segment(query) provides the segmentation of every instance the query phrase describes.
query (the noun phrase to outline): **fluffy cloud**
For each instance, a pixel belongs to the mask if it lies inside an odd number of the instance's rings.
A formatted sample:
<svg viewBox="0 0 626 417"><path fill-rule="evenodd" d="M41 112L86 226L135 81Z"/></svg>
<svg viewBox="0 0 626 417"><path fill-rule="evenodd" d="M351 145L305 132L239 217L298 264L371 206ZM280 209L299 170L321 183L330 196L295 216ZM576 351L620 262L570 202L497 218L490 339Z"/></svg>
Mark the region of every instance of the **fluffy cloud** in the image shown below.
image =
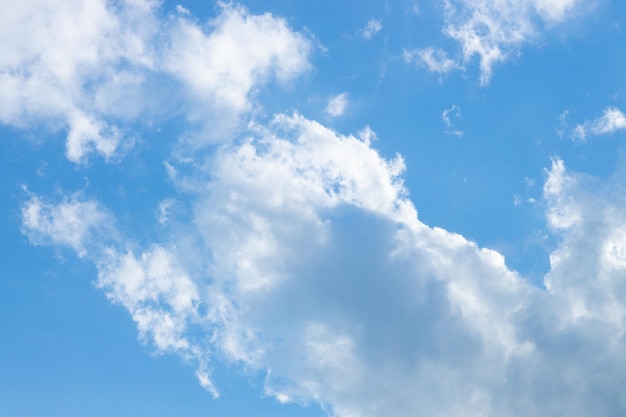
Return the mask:
<svg viewBox="0 0 626 417"><path fill-rule="evenodd" d="M239 6L221 4L217 18L205 25L200 25L191 17L178 9L178 14L161 18L157 2L150 0L73 0L65 2L49 2L36 0L18 1L11 0L0 18L0 36L6 40L0 47L0 122L23 128L44 124L67 132L66 156L73 162L83 163L93 151L109 160L134 141L129 125L138 120L183 111L185 117L204 128L204 135L220 141L233 130L240 116L252 108L252 96L257 89L274 78L283 82L307 70L310 45L307 39L289 29L284 20L268 15L255 16ZM186 94L180 94L180 85L186 86ZM209 109L198 114L197 108Z"/></svg>
<svg viewBox="0 0 626 417"><path fill-rule="evenodd" d="M111 216L94 201L84 201L77 195L69 196L59 203L53 203L42 201L39 197L32 195L22 208L22 217L23 229L32 244L43 245L58 245L71 247L81 258L87 254L87 248L93 244L96 233L112 238L115 234L113 229L109 228Z"/></svg>
<svg viewBox="0 0 626 417"><path fill-rule="evenodd" d="M568 302L570 319L580 321L601 321L603 326L613 327L614 348L623 342L626 307L621 302L626 285L623 279L624 268L626 268L625 234L626 218L620 208L623 190L623 171L619 171L606 181L602 182L592 177L568 172L562 160L555 160L548 176L544 191L548 205L548 215L549 225L556 230L562 240L560 248L551 254L551 270L546 279L546 286L550 290L568 298Z"/></svg>
<svg viewBox="0 0 626 417"><path fill-rule="evenodd" d="M474 401L489 401L481 396L501 375L484 371L482 361L501 364L510 355L523 355L529 347L517 339L507 317L520 307L516 295L529 291L514 273L507 271L500 254L481 249L457 235L438 229L431 229L420 223L398 177L404 167L400 159L385 161L368 144L353 137L343 137L303 117L282 117L256 140L217 156L211 165L211 192L196 204L196 222L215 261L213 275L227 295L229 316L238 319L224 328L218 342L227 355L255 369L272 371L267 378L267 391L281 399L301 401L318 400L330 404L338 416L371 416L386 412L402 416L427 408L435 416L455 411L445 406L444 397L454 396L457 410L470 409ZM467 398L462 392L475 383L475 398ZM465 353L451 348L457 344L469 347ZM459 378L457 387L449 387L449 378Z"/></svg>
<svg viewBox="0 0 626 417"><path fill-rule="evenodd" d="M136 255L130 247L132 242L125 240L121 233L115 229L113 216L97 202L78 195L71 195L58 202L45 200L32 194L22 207L22 221L23 231L32 244L58 246L72 249L81 257L91 260L98 268L97 286L102 289L110 300L125 307L136 323L142 340L151 341L158 353L176 353L197 366L196 374L201 385L217 397L217 391L210 380L207 347L196 342L189 334L196 324L202 322L198 313L199 299L198 288L176 258L177 248L154 245Z"/></svg>
<svg viewBox="0 0 626 417"><path fill-rule="evenodd" d="M0 19L0 36L6 40L0 48L0 89L4 92L0 98L0 122L24 128L42 123L68 130L67 157L74 162L82 162L90 151L97 151L107 158L113 157L122 133L103 119L107 112L97 108L93 100L108 79L117 75L130 77L138 67L150 67L155 62L147 40L156 30L152 17L153 5L151 1L124 1L113 4L104 0L88 1L76 0L52 3L43 1L31 0L27 1L10 1Z"/></svg>
<svg viewBox="0 0 626 417"><path fill-rule="evenodd" d="M572 137L576 139L582 140L586 139L589 135L597 136L611 133L622 130L626 130L626 115L618 109L609 107L604 112L602 116L590 122L586 122L583 124L577 124L572 133Z"/></svg>
<svg viewBox="0 0 626 417"><path fill-rule="evenodd" d="M206 321L197 310L201 303L198 286L176 259L177 248L154 245L136 256L131 250L121 251L113 247L96 247L92 257L99 270L97 284L111 301L126 308L137 325L142 340L151 341L159 353L177 353L197 367L196 373L199 383L217 398L218 392L211 380L208 360L210 348L193 337L196 326L203 325L203 332L210 332L210 328L205 325Z"/></svg>
<svg viewBox="0 0 626 417"><path fill-rule="evenodd" d="M572 399L565 414L585 414L572 409L583 407L587 410L586 414L611 415L621 415L626 408L619 386L624 370L618 359L625 352L626 308L624 301L626 286L624 279L626 254L624 250L626 218L622 209L624 176L623 166L611 177L605 180L567 171L562 160L555 160L549 172L544 191L548 208L549 225L554 228L562 243L550 256L551 269L545 278L545 284L554 301L542 320L541 327L550 323L554 333L548 338L536 343L545 350L560 352L561 357L555 359L551 366L556 374L567 376L567 387L572 396L582 396ZM600 401L590 401L591 398L604 398Z"/></svg>
<svg viewBox="0 0 626 417"><path fill-rule="evenodd" d="M464 68L474 57L478 57L480 69L480 82L487 85L492 75L494 66L518 54L521 46L537 39L543 30L548 29L565 21L578 11L583 4L578 0L512 0L500 1L478 0L445 0L444 25L443 34L459 43L462 58L454 64L443 56L434 55L432 48L414 51L414 55L419 58L434 72L448 71L456 67Z"/></svg>
<svg viewBox="0 0 626 417"><path fill-rule="evenodd" d="M241 121L240 116L252 109L250 94L274 77L280 82L286 82L309 69L308 55L312 46L305 37L292 31L284 20L268 14L258 16L248 14L244 8L223 4L221 14L209 24L208 32L184 15L176 17L170 24L169 45L164 55L163 66L165 70L183 82L191 99L187 113L191 121L209 127L198 137L222 141L237 128Z"/></svg>
<svg viewBox="0 0 626 417"><path fill-rule="evenodd" d="M348 103L347 93L342 93L337 95L330 98L327 105L325 110L326 114L332 117L337 117L343 115Z"/></svg>
<svg viewBox="0 0 626 417"><path fill-rule="evenodd" d="M134 251L119 243L104 245L86 236L100 229L101 221L93 221L91 202L75 200L55 205L34 199L24 206L24 232L45 242L69 246L91 258L99 268L98 283L112 300L127 307L142 333L161 351L178 352L198 365L198 379L211 391L210 361L215 355L266 375L265 392L282 401L321 402L333 415L366 417L382 415L555 416L622 415L626 407L621 394L624 350L624 285L626 217L619 215L623 192L619 176L605 184L568 171L558 159L548 171L544 191L550 228L562 239L551 257L551 270L542 289L535 287L507 267L500 253L480 247L459 235L421 223L400 178L405 166L401 158L385 159L370 145L367 133L362 138L343 136L298 114L277 116L269 125L253 125L246 140L221 147L188 178L178 177L182 195L188 200L193 217L184 234L193 244L173 234L169 242ZM67 238L60 222L63 204L72 207L76 233Z"/></svg>

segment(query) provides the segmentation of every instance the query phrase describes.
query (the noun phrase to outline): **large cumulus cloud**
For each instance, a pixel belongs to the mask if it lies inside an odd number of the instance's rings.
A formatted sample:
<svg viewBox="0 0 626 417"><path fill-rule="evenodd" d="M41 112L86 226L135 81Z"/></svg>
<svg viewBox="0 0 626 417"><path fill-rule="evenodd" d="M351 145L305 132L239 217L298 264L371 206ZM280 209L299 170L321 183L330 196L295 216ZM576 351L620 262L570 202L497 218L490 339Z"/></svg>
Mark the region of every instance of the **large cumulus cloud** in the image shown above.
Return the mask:
<svg viewBox="0 0 626 417"><path fill-rule="evenodd" d="M129 250L129 243L91 244L88 252L100 271L98 283L113 301L128 307L141 332L161 351L178 352L197 364L200 383L217 392L210 375L210 361L219 358L241 365L242 371L265 374L265 391L282 401L319 402L333 415L366 417L382 415L559 416L618 415L626 409L620 389L624 353L623 324L624 219L619 213L621 175L598 187L596 180L569 172L558 159L547 172L545 191L548 224L561 239L542 289L534 286L506 266L503 256L447 231L421 223L400 178L404 167L401 157L389 160L380 156L370 142L373 134L367 129L359 136L343 136L300 115L278 115L269 125L253 125L246 140L222 147L205 162L176 171L181 200L187 200L193 214L181 233L172 233L170 240L149 248ZM34 198L25 204L25 229L33 236L55 233L54 203L46 211L31 209L42 200ZM74 247L72 238L51 241Z"/></svg>

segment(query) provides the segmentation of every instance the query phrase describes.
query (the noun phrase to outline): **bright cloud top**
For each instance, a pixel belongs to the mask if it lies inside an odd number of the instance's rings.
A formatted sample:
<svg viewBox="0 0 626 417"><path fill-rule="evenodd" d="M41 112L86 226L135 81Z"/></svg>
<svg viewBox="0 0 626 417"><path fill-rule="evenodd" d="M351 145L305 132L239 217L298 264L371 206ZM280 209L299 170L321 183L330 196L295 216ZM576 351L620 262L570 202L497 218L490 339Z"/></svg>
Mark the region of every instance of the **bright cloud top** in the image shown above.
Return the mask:
<svg viewBox="0 0 626 417"><path fill-rule="evenodd" d="M5 8L9 11L0 17L0 36L6 40L0 48L0 122L23 128L44 124L67 132L66 155L72 162L83 163L93 151L109 161L134 142L134 134L129 124L139 118L171 117L182 109L184 117L202 129L208 122L212 125L211 134L204 128L204 137L211 141L224 141L236 128L240 116L251 110L254 92L273 78L283 83L309 69L308 56L311 46L305 37L290 30L285 21L268 14L253 16L241 7L222 4L220 16L202 26L179 8L178 13L164 18L159 16L156 2L147 0L112 2L104 0L88 1L77 0L60 4L35 1L17 1ZM236 49L235 55L224 51Z"/></svg>

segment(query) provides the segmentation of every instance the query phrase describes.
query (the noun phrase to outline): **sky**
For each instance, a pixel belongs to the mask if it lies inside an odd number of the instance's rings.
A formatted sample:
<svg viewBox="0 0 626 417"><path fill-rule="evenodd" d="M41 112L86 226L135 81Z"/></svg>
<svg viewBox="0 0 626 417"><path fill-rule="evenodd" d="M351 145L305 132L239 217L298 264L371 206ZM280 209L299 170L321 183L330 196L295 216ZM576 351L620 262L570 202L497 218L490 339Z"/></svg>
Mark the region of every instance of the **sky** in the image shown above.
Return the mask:
<svg viewBox="0 0 626 417"><path fill-rule="evenodd" d="M146 0L1 0L0 27L0 250L0 415L10 417L66 416L365 417L618 416L626 413L626 137L626 4L616 0L449 0L343 1L252 0L237 2Z"/></svg>

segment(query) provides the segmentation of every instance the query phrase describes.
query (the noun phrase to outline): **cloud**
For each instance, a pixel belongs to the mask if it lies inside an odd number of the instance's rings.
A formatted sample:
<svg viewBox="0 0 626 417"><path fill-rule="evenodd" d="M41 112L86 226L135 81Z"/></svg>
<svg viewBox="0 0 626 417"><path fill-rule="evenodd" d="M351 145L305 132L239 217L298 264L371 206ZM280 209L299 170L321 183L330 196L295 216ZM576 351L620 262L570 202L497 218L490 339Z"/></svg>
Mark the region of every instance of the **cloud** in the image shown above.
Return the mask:
<svg viewBox="0 0 626 417"><path fill-rule="evenodd" d="M165 71L182 81L185 86L190 101L186 110L189 120L207 127L197 137L222 141L234 132L241 123L241 116L252 109L251 95L261 86L273 78L284 83L310 69L308 57L312 47L308 39L290 29L284 19L275 17L268 13L261 15L251 15L243 7L222 4L221 14L208 25L213 30L207 31L196 23L185 16L176 17L169 27L170 33L169 46L164 54L163 65Z"/></svg>
<svg viewBox="0 0 626 417"><path fill-rule="evenodd" d="M201 322L197 308L199 304L198 288L177 260L177 248L155 244L135 255L131 247L132 241L125 241L122 233L115 229L114 216L97 202L76 194L67 196L59 202L47 200L32 194L22 207L22 230L32 244L52 246L73 249L79 257L88 259L95 264L98 270L97 286L103 290L109 300L126 308L137 325L141 340L150 341L158 353L177 353L186 360L195 364L197 368L196 374L201 385L215 396L219 395L209 378L208 355L206 348L190 336L193 326Z"/></svg>
<svg viewBox="0 0 626 417"><path fill-rule="evenodd" d="M514 0L504 1L470 0L445 0L444 35L458 43L461 49L462 60L456 60L456 65L440 58L433 62L446 62L445 69L464 68L474 57L478 57L480 70L480 83L486 85L492 77L494 66L518 55L521 47L526 44L535 42L540 37L542 32L566 21L576 14L584 5L580 0ZM441 72L442 65L427 65L432 71ZM423 50L422 55L433 49L428 48ZM430 51L430 61L433 55Z"/></svg>
<svg viewBox="0 0 626 417"><path fill-rule="evenodd" d="M404 51L403 56L406 63L413 63L419 66L424 66L432 72L438 73L442 76L445 75L451 71L459 68L459 64L448 57L444 50L430 48L418 49L410 51Z"/></svg>
<svg viewBox="0 0 626 417"><path fill-rule="evenodd" d="M382 25L381 21L377 20L378 19L371 18L363 30L362 34L364 39L368 40L372 39L374 35L375 35L382 29Z"/></svg>
<svg viewBox="0 0 626 417"><path fill-rule="evenodd" d="M622 130L626 130L626 115L616 108L608 107L604 112L602 116L590 122L576 125L572 132L572 137L576 139L582 140L586 139L589 135L598 136L613 133Z"/></svg>
<svg viewBox="0 0 626 417"><path fill-rule="evenodd" d="M411 416L417 415L554 416L622 415L626 406L622 400L625 317L623 276L626 265L626 217L620 215L623 179L617 175L606 183L568 171L558 158L547 172L544 194L549 228L560 238L542 289L534 286L506 266L503 256L446 230L425 226L419 219L402 181L403 158L384 159L370 144L371 130L365 129L362 138L341 135L316 122L295 114L276 116L269 125L253 124L245 141L223 145L194 171L174 178L185 194L192 219L163 243L138 250L127 240L104 244L88 237L104 224L91 215L95 203L75 198L54 205L35 198L24 205L23 226L27 236L37 236L39 242L69 246L98 266L98 284L112 301L127 307L143 336L163 352L177 352L197 366L199 382L216 394L209 365L217 357L240 365L244 372L265 373L265 392L281 401L319 402L338 417ZM71 207L73 228L61 228L62 207Z"/></svg>
<svg viewBox="0 0 626 417"><path fill-rule="evenodd" d="M590 176L568 172L562 160L554 160L544 190L548 207L548 224L556 230L562 242L550 257L551 269L545 279L545 284L551 293L557 294L563 301L561 313L564 321L590 338L581 340L580 348L596 351L594 357L584 357L580 371L596 379L589 387L594 393L607 388L611 394L615 392L615 387L601 385L600 372L604 373L604 381L614 380L618 371L612 368L613 364L610 360L602 361L598 357L611 358L624 349L624 319L626 315L626 307L623 302L625 288L623 276L626 265L626 252L624 243L626 220L622 209L624 172L623 167L605 181ZM623 403L606 405L614 410L606 415L619 413L617 408L624 407Z"/></svg>
<svg viewBox="0 0 626 417"><path fill-rule="evenodd" d="M136 255L130 250L120 251L114 247L98 248L101 252L92 255L98 269L97 286L103 290L110 301L126 308L137 325L141 340L151 341L158 353L176 353L196 366L196 375L200 384L217 398L219 394L210 379L207 348L201 340L196 340L193 336L196 327L205 323L198 309L200 305L199 289L197 285L177 260L177 251L175 247L166 247L162 245L154 245ZM210 331L210 328L204 327L203 332Z"/></svg>
<svg viewBox="0 0 626 417"><path fill-rule="evenodd" d="M76 162L83 160L86 155L93 151L97 151L107 159L112 158L118 149L121 141L121 134L119 129L114 126L109 126L105 121L94 119L76 110L69 118L69 122L70 128L67 136L66 155L69 160Z"/></svg>
<svg viewBox="0 0 626 417"><path fill-rule="evenodd" d="M108 229L112 216L93 201L82 201L77 194L68 196L60 203L52 203L43 201L37 196L31 195L22 208L22 218L23 230L32 244L41 245L54 245L67 246L74 250L80 257L86 256L88 247L92 245L95 237L94 230L96 230L101 234L110 238L114 236L112 229Z"/></svg>
<svg viewBox="0 0 626 417"><path fill-rule="evenodd" d="M227 140L242 116L253 108L253 95L265 84L273 80L284 83L308 69L311 44L304 36L291 30L284 20L268 14L253 15L240 6L221 4L215 19L202 26L180 8L172 16L159 17L158 2L147 0L74 0L70 2L12 1L0 18L0 35L5 41L0 48L0 122L25 129L41 125L67 133L66 156L74 163L86 163L90 154L97 153L109 161L136 141L131 126L136 121L181 116L203 131L201 136L216 141Z"/></svg>
<svg viewBox="0 0 626 417"><path fill-rule="evenodd" d="M526 290L515 274L507 271L500 254L481 249L459 236L437 229L431 229L420 223L399 179L403 166L401 159L385 161L369 145L353 137L344 137L300 116L280 117L254 141L216 156L211 165L211 192L195 204L197 226L216 262L212 275L227 294L229 316L238 319L223 329L221 348L228 356L258 370L269 370L266 391L284 400L309 401L317 398L331 405L337 415L377 416L385 410L395 415L414 415L418 407L425 407L435 415L445 415L447 402L462 409L471 403L462 393L470 382L479 379L482 354L494 360L526 350L504 318L517 307L513 296ZM466 353L440 351L459 344L470 348ZM463 378L457 390L448 388L448 377ZM470 364L462 372L456 371L458 361ZM488 352L477 348L484 343L489 346ZM455 401L443 401L444 396L454 396ZM443 407L439 414L435 413L437 404Z"/></svg>
<svg viewBox="0 0 626 417"><path fill-rule="evenodd" d="M455 128L451 117L454 117L456 119L461 119L461 112L459 107L455 105L451 105L453 106L449 109L445 109L442 113L441 117L443 121L446 126L445 132L446 134L461 137L463 136L463 131Z"/></svg>
<svg viewBox="0 0 626 417"><path fill-rule="evenodd" d="M68 130L67 157L74 162L84 162L87 152L97 151L107 158L113 156L123 132L103 119L106 112L99 111L94 103L94 96L112 74L134 74L137 67L151 67L154 62L154 57L146 41L155 31L152 15L153 3L148 1L122 1L115 7L103 0L56 3L33 0L29 1L11 1L0 19L0 36L6 40L0 48L0 89L4 92L0 98L0 122L24 128L44 122L51 126Z"/></svg>
<svg viewBox="0 0 626 417"><path fill-rule="evenodd" d="M337 117L343 115L348 104L347 93L342 93L337 95L330 98L327 105L325 110L326 114L332 117Z"/></svg>
<svg viewBox="0 0 626 417"><path fill-rule="evenodd" d="M171 215L172 207L176 205L176 200L172 198L167 198L159 202L157 212L157 219L160 224L164 224L168 222Z"/></svg>

